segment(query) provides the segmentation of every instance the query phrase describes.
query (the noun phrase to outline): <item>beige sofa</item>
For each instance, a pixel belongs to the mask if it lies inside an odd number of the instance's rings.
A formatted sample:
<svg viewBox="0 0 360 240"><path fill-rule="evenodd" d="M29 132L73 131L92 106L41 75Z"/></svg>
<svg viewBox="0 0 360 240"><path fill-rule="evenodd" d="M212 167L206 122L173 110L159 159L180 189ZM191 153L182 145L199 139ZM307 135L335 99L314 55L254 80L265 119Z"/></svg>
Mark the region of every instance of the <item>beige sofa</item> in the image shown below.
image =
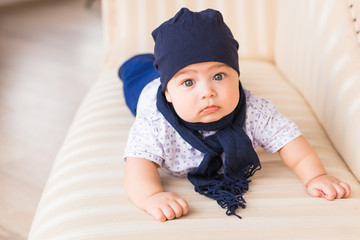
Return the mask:
<svg viewBox="0 0 360 240"><path fill-rule="evenodd" d="M360 94L360 0L150 0L102 0L103 12L105 51L100 75L81 105L55 162L37 210L29 236L29 240L163 239L360 239ZM177 178L161 173L166 189L176 192L190 203L190 213L185 217L164 223L156 222L151 216L135 207L126 196L123 185L123 164L122 156L129 129L134 119L124 103L121 83L117 77L117 69L123 60L137 53L151 52L153 45L150 33L158 25L172 16L184 5L196 11L214 7L221 11L239 43L241 79L245 87L258 95L272 100L281 111L295 121L319 154L329 174L333 175L349 183L352 188L351 198L332 201L309 197L299 180L282 162L277 154L268 154L258 149L263 168L252 179L249 191L246 195L247 208L239 212L243 219L226 216L223 210L212 200L195 193L187 179Z"/></svg>

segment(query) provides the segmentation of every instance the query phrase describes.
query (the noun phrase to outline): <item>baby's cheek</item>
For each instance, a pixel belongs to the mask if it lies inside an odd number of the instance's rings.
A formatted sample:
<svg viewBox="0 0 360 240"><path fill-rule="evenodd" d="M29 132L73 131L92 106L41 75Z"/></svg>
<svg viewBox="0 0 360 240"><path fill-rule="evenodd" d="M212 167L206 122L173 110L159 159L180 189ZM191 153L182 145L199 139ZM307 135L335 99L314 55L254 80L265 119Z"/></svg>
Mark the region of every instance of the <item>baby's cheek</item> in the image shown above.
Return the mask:
<svg viewBox="0 0 360 240"><path fill-rule="evenodd" d="M188 105L189 106L184 105L176 108L175 107L174 105L175 111L179 117L183 120L188 122L192 122L196 121L196 116L193 114L197 111L194 108L194 106Z"/></svg>

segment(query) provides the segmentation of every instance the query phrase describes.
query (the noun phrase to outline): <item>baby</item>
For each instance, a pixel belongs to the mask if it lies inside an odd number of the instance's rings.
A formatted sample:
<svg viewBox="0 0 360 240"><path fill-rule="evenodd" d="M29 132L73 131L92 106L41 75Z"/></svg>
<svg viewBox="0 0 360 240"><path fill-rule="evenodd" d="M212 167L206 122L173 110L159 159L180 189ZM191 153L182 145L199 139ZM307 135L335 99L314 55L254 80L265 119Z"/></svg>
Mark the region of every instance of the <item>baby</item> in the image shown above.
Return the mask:
<svg viewBox="0 0 360 240"><path fill-rule="evenodd" d="M256 97L242 86L239 80L238 43L225 23L220 12L210 9L200 12L192 12L183 7L174 17L160 25L152 34L155 42L154 55L150 54L138 55L125 62L119 70L119 75L123 82L126 102L136 118L130 132L127 146L125 150L125 188L130 199L140 208L146 211L156 219L162 221L178 218L188 213L189 207L185 199L172 192L165 192L158 171L158 167L175 176L187 176L197 192L208 197L215 199L221 207L226 208L227 215L235 215L238 207L245 208L243 195L248 189L249 178L261 167L259 159L254 149L259 146L272 153L278 152L283 161L298 177L305 186L310 196L323 197L329 200L349 197L351 190L348 184L328 175L315 151L301 134L297 126L277 111L270 101Z"/></svg>

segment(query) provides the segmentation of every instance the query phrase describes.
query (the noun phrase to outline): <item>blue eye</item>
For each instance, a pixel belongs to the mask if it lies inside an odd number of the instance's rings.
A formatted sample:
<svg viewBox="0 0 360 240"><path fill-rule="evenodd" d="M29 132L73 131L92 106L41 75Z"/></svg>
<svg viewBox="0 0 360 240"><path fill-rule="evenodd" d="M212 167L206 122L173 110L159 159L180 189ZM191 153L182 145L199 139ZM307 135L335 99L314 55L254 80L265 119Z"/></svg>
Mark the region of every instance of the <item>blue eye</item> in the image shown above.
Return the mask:
<svg viewBox="0 0 360 240"><path fill-rule="evenodd" d="M217 74L216 74L213 79L214 80L219 81L223 79L224 79L225 75L221 73Z"/></svg>
<svg viewBox="0 0 360 240"><path fill-rule="evenodd" d="M190 80L185 80L182 84L186 87L190 87L194 85L195 83L193 80L189 79Z"/></svg>

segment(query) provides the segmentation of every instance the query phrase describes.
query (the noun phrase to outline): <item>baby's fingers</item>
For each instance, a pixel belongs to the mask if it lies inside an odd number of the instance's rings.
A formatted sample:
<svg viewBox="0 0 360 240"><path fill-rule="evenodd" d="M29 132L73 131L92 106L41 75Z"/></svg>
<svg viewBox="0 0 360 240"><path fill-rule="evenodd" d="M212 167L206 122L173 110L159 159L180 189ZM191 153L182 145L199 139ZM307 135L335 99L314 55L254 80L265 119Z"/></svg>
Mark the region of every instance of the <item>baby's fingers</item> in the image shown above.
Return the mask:
<svg viewBox="0 0 360 240"><path fill-rule="evenodd" d="M171 220L175 218L176 218L178 213L176 213L177 209L172 206L172 203L171 203L167 206L163 206L161 209L167 220ZM179 218L181 216L180 214Z"/></svg>
<svg viewBox="0 0 360 240"><path fill-rule="evenodd" d="M188 214L188 206L187 202L176 194L171 192L161 192L156 194L155 194L148 198L144 209L151 215L156 219L163 222L167 220L171 220L182 216Z"/></svg>
<svg viewBox="0 0 360 240"><path fill-rule="evenodd" d="M310 196L315 197L322 197L328 200L332 200L336 199L345 198L349 197L351 193L351 189L349 185L346 183L340 181L336 178L326 175L322 175L312 179L307 185L307 189Z"/></svg>
<svg viewBox="0 0 360 240"><path fill-rule="evenodd" d="M184 215L182 206L176 201L174 202L172 202L169 204L173 214L170 214L168 218L169 220L172 219L182 217L180 216Z"/></svg>
<svg viewBox="0 0 360 240"><path fill-rule="evenodd" d="M177 199L169 203L169 205L172 210L174 214L175 215L170 214L168 218L169 219L178 218L182 216L187 214L188 212L188 206L187 202L183 199L181 198L177 198Z"/></svg>
<svg viewBox="0 0 360 240"><path fill-rule="evenodd" d="M147 211L147 212L157 220L163 222L165 222L167 219L166 215L164 214L162 209L158 208L154 208Z"/></svg>
<svg viewBox="0 0 360 240"><path fill-rule="evenodd" d="M308 194L312 197L323 197L325 196L324 192L320 189L314 188L308 188Z"/></svg>
<svg viewBox="0 0 360 240"><path fill-rule="evenodd" d="M339 185L341 185L344 189L345 190L345 194L344 194L343 198L348 198L350 196L351 192L351 188L349 184L342 182L340 182Z"/></svg>
<svg viewBox="0 0 360 240"><path fill-rule="evenodd" d="M340 183L334 184L330 187L332 187L329 191L328 197L325 197L329 200L334 200L335 198L337 199L346 198L350 196L350 191L351 193L350 186L347 184L342 182L338 182Z"/></svg>
<svg viewBox="0 0 360 240"><path fill-rule="evenodd" d="M342 198L345 193L345 191L340 185L336 184L332 185L328 185L323 188L324 196L326 199L331 201L337 199Z"/></svg>
<svg viewBox="0 0 360 240"><path fill-rule="evenodd" d="M318 184L314 186L308 186L308 192L310 196L315 197L320 197L324 198L328 200L334 200L337 196L338 195L336 190L332 185Z"/></svg>
<svg viewBox="0 0 360 240"><path fill-rule="evenodd" d="M336 195L335 197L336 199L340 199L344 197L346 193L346 190L339 184L335 184L337 185L333 185L334 190L336 191Z"/></svg>
<svg viewBox="0 0 360 240"><path fill-rule="evenodd" d="M181 217L181 216L186 215L188 210L183 208L178 202L174 201L169 203L167 204L169 205L164 205L158 208L154 208L149 210L148 213L154 217L155 219L160 221L163 222L167 220L170 220Z"/></svg>
<svg viewBox="0 0 360 240"><path fill-rule="evenodd" d="M182 215L187 215L189 210L189 207L187 201L181 198L179 198L178 197L177 202L181 207L182 209Z"/></svg>
<svg viewBox="0 0 360 240"><path fill-rule="evenodd" d="M316 188L312 188L308 189L309 194L314 197L322 197L326 199L331 201L335 199L338 199L345 198L349 197L351 192L350 187L348 184L340 182L339 184L323 185L321 186Z"/></svg>

